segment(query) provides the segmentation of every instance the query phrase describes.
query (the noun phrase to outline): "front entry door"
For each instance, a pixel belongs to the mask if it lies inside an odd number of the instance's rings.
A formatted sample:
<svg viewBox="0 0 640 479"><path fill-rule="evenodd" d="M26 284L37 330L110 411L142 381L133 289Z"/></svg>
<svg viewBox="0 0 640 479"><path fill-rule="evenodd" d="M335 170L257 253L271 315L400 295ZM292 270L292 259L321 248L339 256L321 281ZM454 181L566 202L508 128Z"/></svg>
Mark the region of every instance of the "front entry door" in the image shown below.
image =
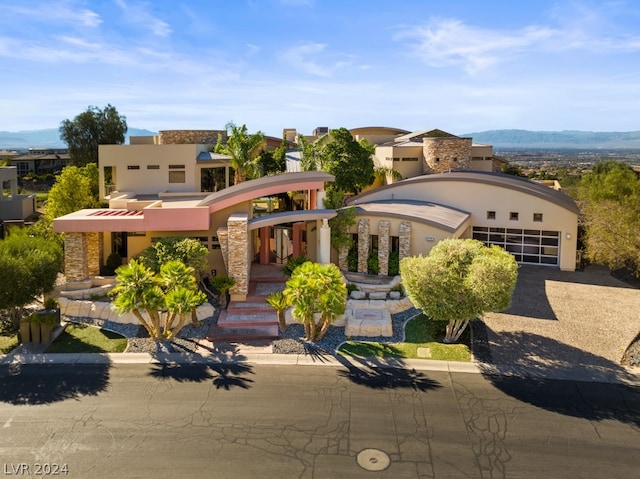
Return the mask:
<svg viewBox="0 0 640 479"><path fill-rule="evenodd" d="M272 248L271 252L274 257L274 262L278 264L285 264L293 253L292 228L283 226L274 226L273 231L274 237L272 243L271 241Z"/></svg>

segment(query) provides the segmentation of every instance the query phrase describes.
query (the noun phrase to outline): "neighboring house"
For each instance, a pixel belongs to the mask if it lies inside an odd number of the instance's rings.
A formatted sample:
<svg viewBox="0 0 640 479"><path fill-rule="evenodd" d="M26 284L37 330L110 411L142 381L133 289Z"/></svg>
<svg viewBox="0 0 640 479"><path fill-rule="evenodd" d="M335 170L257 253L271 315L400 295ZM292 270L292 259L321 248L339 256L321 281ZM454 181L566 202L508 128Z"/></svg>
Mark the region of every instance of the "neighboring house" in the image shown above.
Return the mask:
<svg viewBox="0 0 640 479"><path fill-rule="evenodd" d="M53 174L58 173L71 162L68 149L46 148L30 148L26 154L14 156L11 160L11 164L17 168L17 172L20 177L31 173L39 175L49 173Z"/></svg>
<svg viewBox="0 0 640 479"><path fill-rule="evenodd" d="M214 130L196 131L169 130L152 137L131 137L129 145L101 145L99 175L101 198L109 204L108 208L78 211L54 220L54 231L65 233L65 272L68 282L85 283L98 274L108 255L118 252L125 262L137 255L159 237L174 236L197 238L208 248L210 269L234 277L237 285L230 291L234 301L246 299L251 263L285 263L290 256L306 255L318 263L336 262L344 269L347 251L331 251L329 221L337 212L323 209L324 186L335 178L326 172L299 172L299 153L287 151L287 173L233 185L234 172L227 156L211 152L219 136L226 132ZM445 238L477 238L488 244L498 244L514 254L519 262L549 265L566 270L575 270L578 207L567 195L528 180L490 172L500 168L490 145L474 145L471 138L460 138L438 130L411 133L394 128L373 127L351 130L356 139L365 138L376 145L375 163L402 169L405 180L365 192L349 200L349 206L356 206L357 224L352 230L359 271L366 272L369 254L378 254L381 274L388 274L388 256L396 250L400 257L428 252L436 242ZM286 140L299 137L294 129L284 131ZM316 129L314 135L325 134L323 129Z"/></svg>
<svg viewBox="0 0 640 479"><path fill-rule="evenodd" d="M18 188L17 171L16 167L0 167L0 221L23 221L35 213L36 209L36 194L22 195L18 194Z"/></svg>

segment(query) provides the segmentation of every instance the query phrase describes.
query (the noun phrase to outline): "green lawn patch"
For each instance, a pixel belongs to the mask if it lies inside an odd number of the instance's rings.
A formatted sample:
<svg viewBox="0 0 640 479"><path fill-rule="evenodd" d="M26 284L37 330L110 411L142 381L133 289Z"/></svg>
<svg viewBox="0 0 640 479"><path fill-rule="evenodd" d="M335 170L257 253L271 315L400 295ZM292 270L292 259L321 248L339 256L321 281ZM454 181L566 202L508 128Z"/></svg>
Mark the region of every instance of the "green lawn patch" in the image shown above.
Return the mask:
<svg viewBox="0 0 640 479"><path fill-rule="evenodd" d="M5 335L0 336L0 354L7 354L13 350L19 343L18 339L18 335L14 333L15 334L11 334Z"/></svg>
<svg viewBox="0 0 640 479"><path fill-rule="evenodd" d="M338 353L343 355L356 356L426 359L470 362L471 358L470 341L470 327L466 329L457 344L446 344L442 343L447 322L430 320L423 315L419 315L405 324L405 343L386 343L349 341L340 346Z"/></svg>
<svg viewBox="0 0 640 479"><path fill-rule="evenodd" d="M69 324L48 349L46 353L113 353L124 352L127 346L127 339L118 334L91 326L83 324Z"/></svg>

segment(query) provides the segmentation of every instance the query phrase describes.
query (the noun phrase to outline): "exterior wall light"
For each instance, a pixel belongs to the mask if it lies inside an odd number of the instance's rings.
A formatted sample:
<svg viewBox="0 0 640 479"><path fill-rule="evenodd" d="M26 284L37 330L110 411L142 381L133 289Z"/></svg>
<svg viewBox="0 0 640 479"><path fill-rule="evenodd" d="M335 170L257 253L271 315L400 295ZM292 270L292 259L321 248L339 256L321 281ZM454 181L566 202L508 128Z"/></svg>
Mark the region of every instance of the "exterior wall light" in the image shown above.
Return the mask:
<svg viewBox="0 0 640 479"><path fill-rule="evenodd" d="M426 241L435 241L435 238L433 237L426 237L426 239L425 237Z"/></svg>
<svg viewBox="0 0 640 479"><path fill-rule="evenodd" d="M571 235L570 233L566 233L566 239L571 239Z"/></svg>

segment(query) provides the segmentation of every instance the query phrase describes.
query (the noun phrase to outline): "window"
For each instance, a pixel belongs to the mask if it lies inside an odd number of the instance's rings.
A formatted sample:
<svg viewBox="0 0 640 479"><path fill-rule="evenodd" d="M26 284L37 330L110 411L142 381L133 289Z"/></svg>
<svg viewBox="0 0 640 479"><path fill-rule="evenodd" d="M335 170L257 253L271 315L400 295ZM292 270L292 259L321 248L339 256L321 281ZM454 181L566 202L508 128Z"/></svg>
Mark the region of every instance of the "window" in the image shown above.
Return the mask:
<svg viewBox="0 0 640 479"><path fill-rule="evenodd" d="M147 169L150 170L159 170L160 168L160 166L158 165L147 165Z"/></svg>
<svg viewBox="0 0 640 479"><path fill-rule="evenodd" d="M185 165L171 165L170 163L169 168L170 169L185 169Z"/></svg>
<svg viewBox="0 0 640 479"><path fill-rule="evenodd" d="M439 163L440 162L440 158L438 157L436 157L435 160L436 163Z"/></svg>
<svg viewBox="0 0 640 479"><path fill-rule="evenodd" d="M536 222L542 222L543 220L543 214L541 213L533 213L533 221Z"/></svg>
<svg viewBox="0 0 640 479"><path fill-rule="evenodd" d="M128 165L127 168L129 170L139 170L140 168L140 166L138 165Z"/></svg>
<svg viewBox="0 0 640 479"><path fill-rule="evenodd" d="M401 159L403 160L401 161L409 161L413 162L415 161L419 161L419 158L417 157L406 157Z"/></svg>
<svg viewBox="0 0 640 479"><path fill-rule="evenodd" d="M185 183L186 181L185 171L169 171L169 183Z"/></svg>
<svg viewBox="0 0 640 479"><path fill-rule="evenodd" d="M494 211L487 211L487 219L494 220L496 219L496 212Z"/></svg>
<svg viewBox="0 0 640 479"><path fill-rule="evenodd" d="M517 212L510 212L510 220L513 221L517 221L519 218L519 213Z"/></svg>

